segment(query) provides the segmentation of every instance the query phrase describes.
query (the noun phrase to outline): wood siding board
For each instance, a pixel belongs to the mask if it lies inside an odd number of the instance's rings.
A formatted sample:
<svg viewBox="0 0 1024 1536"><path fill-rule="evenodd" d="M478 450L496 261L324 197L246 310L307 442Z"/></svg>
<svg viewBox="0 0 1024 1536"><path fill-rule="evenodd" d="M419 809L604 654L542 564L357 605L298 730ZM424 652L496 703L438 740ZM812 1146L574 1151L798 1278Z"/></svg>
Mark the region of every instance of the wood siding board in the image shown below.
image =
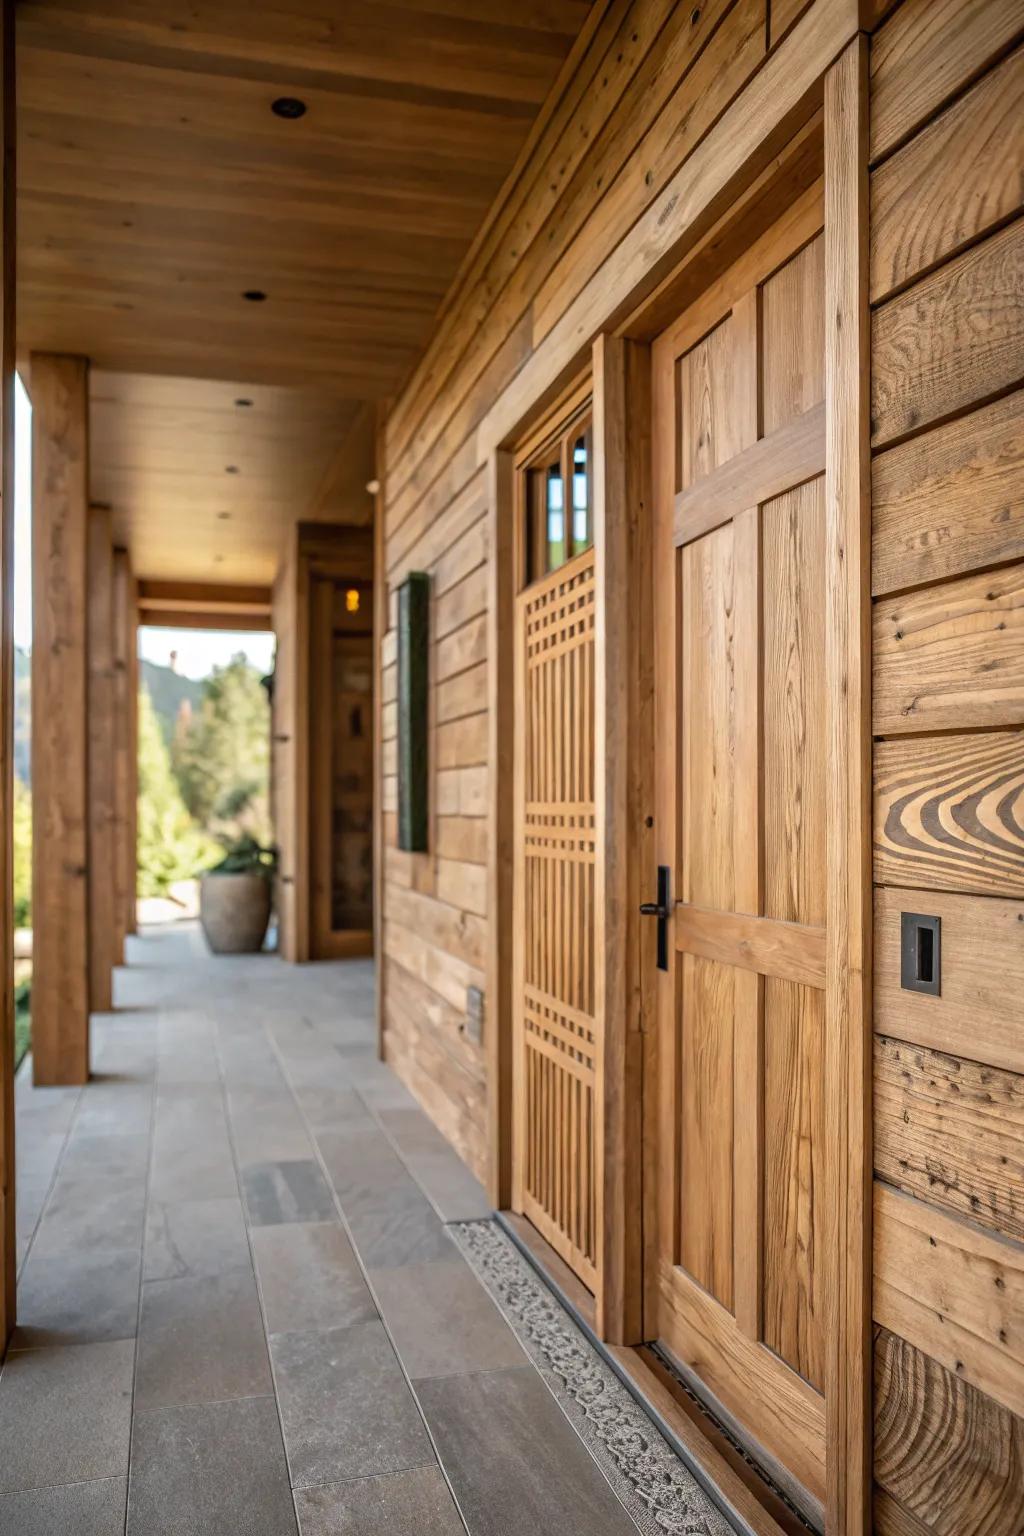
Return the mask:
<svg viewBox="0 0 1024 1536"><path fill-rule="evenodd" d="M875 1341L875 1474L881 1488L908 1512L912 1525L878 1523L885 1536L962 1536L969 1530L989 1536L1016 1536L1020 1528L1020 1490L1024 1482L1024 1421L891 1331L880 1327ZM898 1511L886 1511L887 1520L899 1520Z"/></svg>
<svg viewBox="0 0 1024 1536"><path fill-rule="evenodd" d="M1024 903L970 894L949 894L933 889L879 889L875 892L875 995L874 1026L878 1034L1015 1073L1024 1074L1024 956L1019 936L1024 930ZM942 923L941 996L935 997L901 988L900 982L900 917L902 910L937 915Z"/></svg>
<svg viewBox="0 0 1024 1536"><path fill-rule="evenodd" d="M872 324L872 443L876 448L946 419L1019 384L1024 370L1024 219L1019 219L927 276L874 312Z"/></svg>
<svg viewBox="0 0 1024 1536"><path fill-rule="evenodd" d="M883 1036L875 1039L875 1174L899 1190L1024 1243L1024 1076Z"/></svg>
<svg viewBox="0 0 1024 1536"><path fill-rule="evenodd" d="M995 5L986 0L905 0L871 41L871 162L876 162L903 142L928 119L990 66L1024 32L1024 5L1021 0L1000 0Z"/></svg>
<svg viewBox="0 0 1024 1536"><path fill-rule="evenodd" d="M876 596L1024 558L1024 391L1018 391L874 457L873 466L873 591Z"/></svg>
<svg viewBox="0 0 1024 1536"><path fill-rule="evenodd" d="M988 1232L879 1182L874 1191L875 1319L1019 1416L1024 1404L1024 1341L1018 1328L1024 1301L1024 1246Z"/></svg>
<svg viewBox="0 0 1024 1536"><path fill-rule="evenodd" d="M874 774L875 878L880 884L930 886L938 889L1024 898L1024 735L1010 731L994 731L977 735L893 738L876 744Z"/></svg>
<svg viewBox="0 0 1024 1536"><path fill-rule="evenodd" d="M874 172L871 178L871 300L876 304L1022 211L1024 187L1024 50L1018 49Z"/></svg>

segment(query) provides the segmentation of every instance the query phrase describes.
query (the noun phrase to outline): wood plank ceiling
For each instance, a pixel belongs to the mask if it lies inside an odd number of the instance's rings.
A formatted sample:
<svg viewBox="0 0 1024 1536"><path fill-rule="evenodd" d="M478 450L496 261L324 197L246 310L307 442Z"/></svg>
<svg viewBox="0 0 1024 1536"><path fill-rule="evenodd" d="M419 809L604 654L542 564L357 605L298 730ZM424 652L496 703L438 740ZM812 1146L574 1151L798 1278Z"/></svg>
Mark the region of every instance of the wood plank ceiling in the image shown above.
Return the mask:
<svg viewBox="0 0 1024 1536"><path fill-rule="evenodd" d="M365 485L372 463L373 403L394 393L425 345L444 295L517 156L591 6L586 0L412 0L280 0L272 7L232 0L193 0L183 7L151 0L23 0L17 11L19 123L19 349L81 353L92 360L92 497L113 507L115 530L144 576L264 582L272 577L285 527L297 517L369 517ZM301 117L276 114L281 98L305 105Z"/></svg>

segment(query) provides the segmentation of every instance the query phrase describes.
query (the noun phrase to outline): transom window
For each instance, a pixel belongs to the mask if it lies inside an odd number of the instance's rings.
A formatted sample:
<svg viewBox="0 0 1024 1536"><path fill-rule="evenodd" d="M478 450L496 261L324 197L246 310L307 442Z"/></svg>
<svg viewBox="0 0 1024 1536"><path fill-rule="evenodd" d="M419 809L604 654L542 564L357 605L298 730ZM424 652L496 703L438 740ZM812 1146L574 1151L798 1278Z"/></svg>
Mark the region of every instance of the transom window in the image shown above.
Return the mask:
<svg viewBox="0 0 1024 1536"><path fill-rule="evenodd" d="M592 508L593 486L592 461L592 408L588 402L526 462L521 471L525 481L523 503L525 514L524 543L526 582L534 581L550 573L592 545Z"/></svg>

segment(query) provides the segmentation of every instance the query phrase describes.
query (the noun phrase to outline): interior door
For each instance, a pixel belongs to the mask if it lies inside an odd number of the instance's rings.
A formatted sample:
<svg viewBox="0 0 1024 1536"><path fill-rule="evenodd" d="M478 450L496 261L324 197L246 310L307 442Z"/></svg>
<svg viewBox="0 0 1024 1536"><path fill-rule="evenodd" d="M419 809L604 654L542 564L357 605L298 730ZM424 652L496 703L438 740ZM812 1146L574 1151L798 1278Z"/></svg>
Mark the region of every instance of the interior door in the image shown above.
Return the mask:
<svg viewBox="0 0 1024 1536"><path fill-rule="evenodd" d="M659 974L658 1073L644 1111L657 1147L657 1217L648 1287L648 1326L708 1398L813 1514L824 1495L822 1202L827 1158L823 1081L826 889L824 649L825 627L823 234L813 232L821 204L814 202L811 222L786 219L750 250L661 336L653 348L656 648L656 836L671 885L666 969Z"/></svg>

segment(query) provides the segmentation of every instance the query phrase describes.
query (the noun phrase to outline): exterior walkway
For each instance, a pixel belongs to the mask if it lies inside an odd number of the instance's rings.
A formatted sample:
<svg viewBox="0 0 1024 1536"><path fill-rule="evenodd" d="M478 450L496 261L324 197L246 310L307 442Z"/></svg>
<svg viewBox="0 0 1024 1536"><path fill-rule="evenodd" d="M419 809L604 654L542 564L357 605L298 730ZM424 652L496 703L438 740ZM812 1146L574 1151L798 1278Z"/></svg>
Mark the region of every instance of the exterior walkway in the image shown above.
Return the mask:
<svg viewBox="0 0 1024 1536"><path fill-rule="evenodd" d="M0 1531L6 1536L282 1536L332 1533L503 1536L559 1530L567 1536L615 1536L637 1530L531 1360L446 1231L446 1224L488 1215L485 1195L390 1071L374 1058L372 969L365 961L291 968L272 958L211 959L197 931L178 928L136 939L117 982L117 1013L94 1020L93 1080L85 1089L33 1089L24 1069L18 1083L20 1326L0 1379Z"/></svg>

